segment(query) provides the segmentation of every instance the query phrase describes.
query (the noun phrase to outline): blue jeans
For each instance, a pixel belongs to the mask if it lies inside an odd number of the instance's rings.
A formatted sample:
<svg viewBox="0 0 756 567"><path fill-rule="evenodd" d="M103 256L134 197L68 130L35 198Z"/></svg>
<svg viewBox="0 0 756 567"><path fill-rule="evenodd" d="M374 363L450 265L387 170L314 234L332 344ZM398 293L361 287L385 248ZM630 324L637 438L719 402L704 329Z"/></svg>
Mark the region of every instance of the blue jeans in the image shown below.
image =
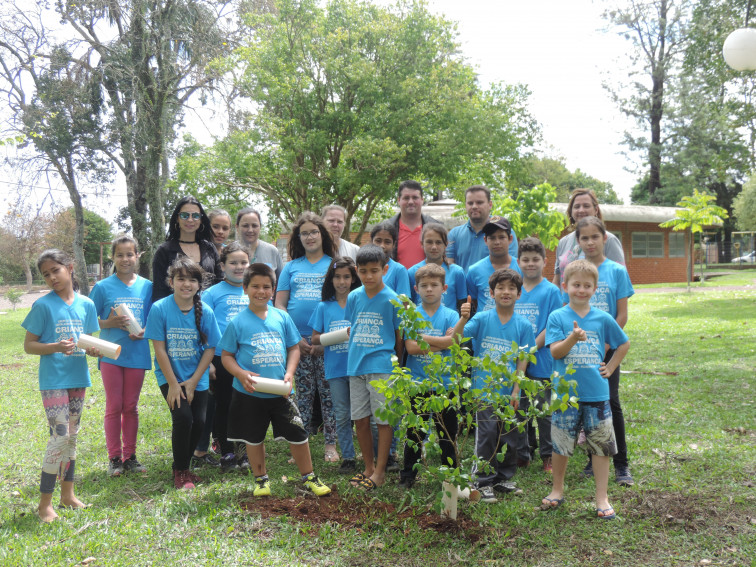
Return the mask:
<svg viewBox="0 0 756 567"><path fill-rule="evenodd" d="M348 376L326 380L330 389L333 408L333 412L336 424L336 432L343 459L355 460L355 452L353 440L350 404L350 380Z"/></svg>

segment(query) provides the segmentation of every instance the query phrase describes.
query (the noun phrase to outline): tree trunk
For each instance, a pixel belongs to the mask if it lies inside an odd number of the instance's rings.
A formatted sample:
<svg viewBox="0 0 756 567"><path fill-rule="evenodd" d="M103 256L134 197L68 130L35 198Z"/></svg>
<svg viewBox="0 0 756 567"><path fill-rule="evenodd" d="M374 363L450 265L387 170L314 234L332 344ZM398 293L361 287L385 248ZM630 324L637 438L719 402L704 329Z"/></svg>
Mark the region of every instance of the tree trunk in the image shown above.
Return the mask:
<svg viewBox="0 0 756 567"><path fill-rule="evenodd" d="M687 292L690 293L691 289L692 260L692 256L694 251L693 246L693 242L692 233L690 229L685 229L688 237L688 244L686 248L687 253L686 272Z"/></svg>
<svg viewBox="0 0 756 567"><path fill-rule="evenodd" d="M29 293L33 290L33 276L31 268L29 261L24 261L24 271L26 282L26 292Z"/></svg>
<svg viewBox="0 0 756 567"><path fill-rule="evenodd" d="M666 76L667 55L665 43L666 39L667 13L668 9L667 0L661 0L659 10L659 46L656 58L652 63L652 79L651 106L649 115L651 134L651 140L648 157L649 161L649 177L648 186L649 204L657 204L656 190L661 187L660 175L662 154L661 133L661 124L663 116L663 108L664 87Z"/></svg>

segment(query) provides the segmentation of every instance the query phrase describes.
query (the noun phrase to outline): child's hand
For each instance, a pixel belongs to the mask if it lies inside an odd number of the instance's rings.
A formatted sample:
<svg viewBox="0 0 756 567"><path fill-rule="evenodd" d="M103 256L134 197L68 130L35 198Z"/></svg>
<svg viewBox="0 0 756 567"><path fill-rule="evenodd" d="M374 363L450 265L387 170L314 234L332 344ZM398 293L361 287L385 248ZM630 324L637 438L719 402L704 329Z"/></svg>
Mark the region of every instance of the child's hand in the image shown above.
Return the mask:
<svg viewBox="0 0 756 567"><path fill-rule="evenodd" d="M255 376L259 376L259 374L252 372L248 372L241 378L242 385L247 392L251 393L255 393L255 386L257 383L254 379Z"/></svg>
<svg viewBox="0 0 756 567"><path fill-rule="evenodd" d="M321 345L312 345L311 348L311 355L314 356L323 357L324 355L324 347Z"/></svg>
<svg viewBox="0 0 756 567"><path fill-rule="evenodd" d="M193 400L194 394L195 394L196 382L192 380L188 380L183 383L184 385L185 397L188 403L191 404Z"/></svg>
<svg viewBox="0 0 756 567"><path fill-rule="evenodd" d="M313 348L303 337L298 344L300 351L300 355L304 356L308 356L312 354L312 348Z"/></svg>
<svg viewBox="0 0 756 567"><path fill-rule="evenodd" d="M129 334L129 338L133 341L140 340L144 339L144 329L137 335L130 333Z"/></svg>
<svg viewBox="0 0 756 567"><path fill-rule="evenodd" d="M293 379L292 375L286 374L285 373L284 379L284 383L288 385L289 389L289 394L284 395L284 397L288 399L289 395L290 395L291 389L292 379Z"/></svg>
<svg viewBox="0 0 756 567"><path fill-rule="evenodd" d="M169 385L168 392L166 398L166 400L171 410L178 408L180 408L180 402L181 398L186 399L183 390L177 382L176 384Z"/></svg>
<svg viewBox="0 0 756 567"><path fill-rule="evenodd" d="M209 366L208 370L209 374L209 379L212 380L216 380L216 370L215 365L211 363Z"/></svg>
<svg viewBox="0 0 756 567"><path fill-rule="evenodd" d="M351 327L347 327L346 329L347 333L347 337L351 337L350 336Z"/></svg>
<svg viewBox="0 0 756 567"><path fill-rule="evenodd" d="M606 363L605 362L601 362L599 368L600 375L605 378L609 379L614 371L614 369L610 370Z"/></svg>
<svg viewBox="0 0 756 567"><path fill-rule="evenodd" d="M579 342L587 340L587 336L585 331L579 327L577 321L573 321L573 328L572 335L577 339L575 340Z"/></svg>
<svg viewBox="0 0 756 567"><path fill-rule="evenodd" d="M96 347L92 347L85 349L85 351L86 355L94 357L101 358L104 356Z"/></svg>
<svg viewBox="0 0 756 567"><path fill-rule="evenodd" d="M114 307L111 307L110 314L106 320L108 323L108 328L119 328L127 332L128 332L129 317L125 316L119 316L116 311Z"/></svg>
<svg viewBox="0 0 756 567"><path fill-rule="evenodd" d="M460 306L460 318L467 320L470 318L471 310L471 297L469 294L467 297L467 301Z"/></svg>
<svg viewBox="0 0 756 567"><path fill-rule="evenodd" d="M513 407L515 411L519 409L519 403L520 395L519 391L516 393L512 393L510 397L510 403L512 407Z"/></svg>
<svg viewBox="0 0 756 567"><path fill-rule="evenodd" d="M65 354L67 356L73 354L76 350L76 345L73 339L65 339L58 342L56 346L58 352Z"/></svg>

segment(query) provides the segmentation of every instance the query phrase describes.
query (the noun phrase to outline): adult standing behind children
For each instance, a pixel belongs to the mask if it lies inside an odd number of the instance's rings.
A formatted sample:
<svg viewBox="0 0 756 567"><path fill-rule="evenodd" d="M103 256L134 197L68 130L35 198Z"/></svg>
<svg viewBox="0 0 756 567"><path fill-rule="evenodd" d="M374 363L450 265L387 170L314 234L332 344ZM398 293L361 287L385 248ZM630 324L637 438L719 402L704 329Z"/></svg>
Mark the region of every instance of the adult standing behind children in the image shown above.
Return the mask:
<svg viewBox="0 0 756 567"><path fill-rule="evenodd" d="M283 264L280 252L277 247L271 244L260 240L259 237L262 225L260 213L254 209L249 207L241 209L237 214L236 219L236 233L237 241L250 251L250 264L259 262L267 265L273 269L277 278L279 278L283 268Z"/></svg>
<svg viewBox="0 0 756 567"><path fill-rule="evenodd" d="M324 428L326 461L336 463L339 459L335 445L337 440L336 427L330 390L325 379L323 346L312 346L312 328L308 322L320 301L326 273L336 252L332 237L319 216L312 212L306 211L300 215L292 229L288 249L291 260L284 266L277 288L275 306L289 314L300 332L300 357L295 376L296 397L299 410L306 430L310 430L315 392L319 391Z"/></svg>
<svg viewBox="0 0 756 567"><path fill-rule="evenodd" d="M467 289L472 301L473 312L489 310L495 306L495 302L491 293L492 289L489 284L489 279L496 270L507 268L522 274L515 258L510 255L509 250L512 240L512 232L508 219L500 219L486 224L483 229L485 242L489 251L489 255L471 266L467 274Z"/></svg>
<svg viewBox="0 0 756 567"><path fill-rule="evenodd" d="M214 209L208 212L208 218L209 218L213 235L213 242L219 255L221 254L223 247L225 247L231 231L231 218L228 212L223 209Z"/></svg>
<svg viewBox="0 0 756 567"><path fill-rule="evenodd" d="M501 217L492 217L490 213L493 206L490 189L482 185L475 185L468 188L465 192L465 208L468 218L467 223L452 228L449 232L449 241L446 251L447 258L455 264L460 265L466 274L471 265L488 256L489 252L484 239L485 235L483 228L489 223L498 221ZM508 253L513 257L517 257L518 243L517 236L513 233Z"/></svg>
<svg viewBox="0 0 756 567"><path fill-rule="evenodd" d="M345 208L336 204L331 204L322 208L321 215L324 223L331 234L335 244L338 248L338 256L344 257L348 257L355 261L359 246L341 238L346 226L346 219L347 213Z"/></svg>
<svg viewBox="0 0 756 567"><path fill-rule="evenodd" d="M406 180L399 185L397 200L400 212L389 220L396 227L398 235L393 256L401 264L408 269L424 259L420 238L423 225L429 222L439 222L431 217L422 214L423 196L423 189L419 182L412 180Z"/></svg>
<svg viewBox="0 0 756 567"><path fill-rule="evenodd" d="M153 280L152 301L153 303L173 293L166 280L169 268L178 256L186 256L201 267L205 272L213 276L213 284L223 279L219 255L213 241L214 236L211 227L211 223L200 202L194 196L185 196L178 201L171 216L166 241L158 247L154 255L152 268Z"/></svg>
<svg viewBox="0 0 756 567"><path fill-rule="evenodd" d="M593 190L585 188L579 188L572 191L566 213L570 223L569 228L573 231L560 239L557 246L553 283L561 288L565 268L568 264L577 259L585 257L577 241L574 230L578 221L582 218L593 216L603 220L598 200ZM622 244L614 234L608 233L606 244L604 250L604 255L611 260L624 266L625 260Z"/></svg>

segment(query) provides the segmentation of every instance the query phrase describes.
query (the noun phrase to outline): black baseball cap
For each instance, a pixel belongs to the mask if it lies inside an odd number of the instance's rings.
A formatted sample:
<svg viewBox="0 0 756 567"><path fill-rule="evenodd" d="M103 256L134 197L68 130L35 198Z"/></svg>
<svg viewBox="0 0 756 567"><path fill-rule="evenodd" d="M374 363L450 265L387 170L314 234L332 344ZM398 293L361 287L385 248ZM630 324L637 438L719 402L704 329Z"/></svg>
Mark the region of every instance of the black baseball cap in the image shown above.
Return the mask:
<svg viewBox="0 0 756 567"><path fill-rule="evenodd" d="M499 230L504 230L511 237L511 226L509 222L506 218L501 218L495 221L487 223L483 228L483 231L486 236L488 236L494 233Z"/></svg>

